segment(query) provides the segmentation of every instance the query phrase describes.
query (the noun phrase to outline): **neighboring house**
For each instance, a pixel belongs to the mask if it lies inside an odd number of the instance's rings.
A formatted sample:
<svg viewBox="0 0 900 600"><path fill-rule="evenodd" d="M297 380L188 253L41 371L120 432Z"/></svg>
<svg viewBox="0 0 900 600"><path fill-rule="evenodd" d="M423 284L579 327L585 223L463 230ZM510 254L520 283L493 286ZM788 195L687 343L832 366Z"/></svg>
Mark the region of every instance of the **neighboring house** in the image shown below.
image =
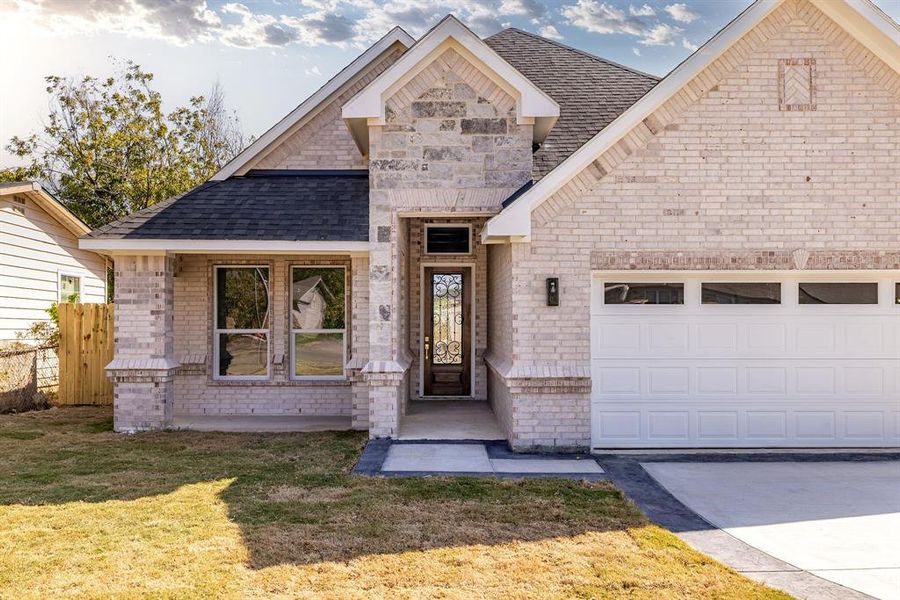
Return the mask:
<svg viewBox="0 0 900 600"><path fill-rule="evenodd" d="M115 426L120 432L166 427L176 414L343 415L374 437L397 437L409 402L440 396L488 400L512 447L735 447L898 446L900 438L900 28L866 0L758 0L663 80L513 28L482 40L450 16L417 41L395 28L201 187L91 233L81 246L116 254L117 347L109 372L116 385ZM305 301L307 279L324 273L345 286L321 297L331 321L320 325L290 318Z"/></svg>
<svg viewBox="0 0 900 600"><path fill-rule="evenodd" d="M77 294L80 302L106 302L106 276L108 261L102 254L78 248L78 238L91 230L35 182L0 183L0 344L16 340L19 333L25 334L32 323L49 320L46 310L55 302L65 301L73 294Z"/></svg>

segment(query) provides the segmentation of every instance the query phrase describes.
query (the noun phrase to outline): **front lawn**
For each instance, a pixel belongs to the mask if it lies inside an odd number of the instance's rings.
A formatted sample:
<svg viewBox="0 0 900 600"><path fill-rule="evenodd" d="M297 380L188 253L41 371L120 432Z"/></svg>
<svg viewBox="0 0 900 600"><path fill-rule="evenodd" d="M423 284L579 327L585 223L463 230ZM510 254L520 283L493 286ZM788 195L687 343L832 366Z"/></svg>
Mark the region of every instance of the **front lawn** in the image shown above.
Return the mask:
<svg viewBox="0 0 900 600"><path fill-rule="evenodd" d="M613 486L550 480L506 481L466 478L383 479L348 475L366 439L359 433L283 434L220 434L172 432L123 436L112 433L109 410L71 408L0 417L0 598L96 597L477 598L787 598L783 594L753 583L687 547L669 532L651 525Z"/></svg>

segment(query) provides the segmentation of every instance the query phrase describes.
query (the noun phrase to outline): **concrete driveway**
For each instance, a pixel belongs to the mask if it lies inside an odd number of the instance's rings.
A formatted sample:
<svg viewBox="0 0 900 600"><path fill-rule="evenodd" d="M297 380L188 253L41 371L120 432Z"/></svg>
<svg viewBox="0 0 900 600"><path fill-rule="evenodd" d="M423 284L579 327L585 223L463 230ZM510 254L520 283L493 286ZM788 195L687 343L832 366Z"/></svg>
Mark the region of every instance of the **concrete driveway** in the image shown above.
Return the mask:
<svg viewBox="0 0 900 600"><path fill-rule="evenodd" d="M868 462L642 462L641 466L660 484L685 505L710 523L749 545L798 568L851 589L880 599L900 599L900 461Z"/></svg>

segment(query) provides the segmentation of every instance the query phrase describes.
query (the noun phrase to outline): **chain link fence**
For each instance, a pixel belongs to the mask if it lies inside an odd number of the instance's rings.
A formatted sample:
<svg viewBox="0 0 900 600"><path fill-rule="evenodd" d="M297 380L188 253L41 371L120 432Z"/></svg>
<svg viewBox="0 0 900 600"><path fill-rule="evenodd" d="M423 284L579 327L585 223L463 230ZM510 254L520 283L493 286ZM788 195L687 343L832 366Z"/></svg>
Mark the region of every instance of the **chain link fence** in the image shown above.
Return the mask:
<svg viewBox="0 0 900 600"><path fill-rule="evenodd" d="M59 363L57 353L57 346L20 346L16 348L0 350L0 413L15 412L45 408L57 394L59 381Z"/></svg>

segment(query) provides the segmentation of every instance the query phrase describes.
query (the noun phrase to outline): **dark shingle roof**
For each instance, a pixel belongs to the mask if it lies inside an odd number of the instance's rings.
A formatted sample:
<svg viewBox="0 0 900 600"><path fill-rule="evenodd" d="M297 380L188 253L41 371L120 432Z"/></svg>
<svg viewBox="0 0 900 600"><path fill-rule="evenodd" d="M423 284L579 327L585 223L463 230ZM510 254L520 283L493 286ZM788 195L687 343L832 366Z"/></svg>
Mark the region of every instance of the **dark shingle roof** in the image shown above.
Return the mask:
<svg viewBox="0 0 900 600"><path fill-rule="evenodd" d="M483 40L497 53L560 105L560 117L539 150L534 153L534 178L538 179L550 171L604 128L658 83L658 78L521 30L512 28L501 31Z"/></svg>
<svg viewBox="0 0 900 600"><path fill-rule="evenodd" d="M267 240L294 241L368 241L369 183L367 170L354 171L250 171L246 176L205 183L182 195L162 202L93 231L88 235L95 238Z"/></svg>

